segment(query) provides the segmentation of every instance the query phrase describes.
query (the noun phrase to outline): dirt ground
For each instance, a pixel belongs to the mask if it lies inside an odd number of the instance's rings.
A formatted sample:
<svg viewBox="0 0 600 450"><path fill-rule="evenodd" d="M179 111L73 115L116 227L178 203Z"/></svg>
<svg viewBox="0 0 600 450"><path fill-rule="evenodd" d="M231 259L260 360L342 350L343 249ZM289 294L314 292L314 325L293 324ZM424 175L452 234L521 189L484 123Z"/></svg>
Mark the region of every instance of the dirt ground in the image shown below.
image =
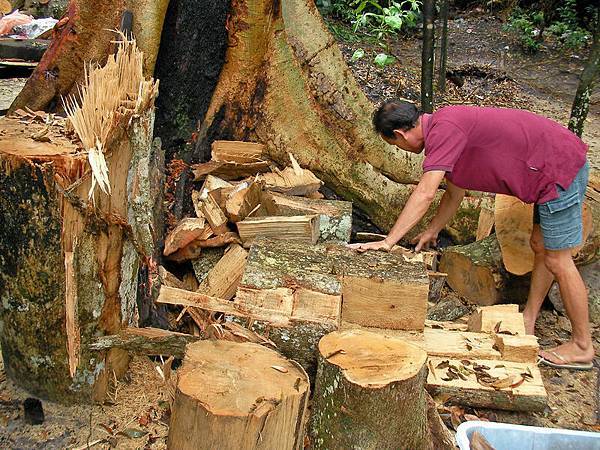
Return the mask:
<svg viewBox="0 0 600 450"><path fill-rule="evenodd" d="M110 403L104 405L67 407L43 401L45 420L42 425L29 425L24 422L23 402L29 395L14 385L0 369L0 447L13 449L112 448L126 449L141 448L155 449L166 448L169 413L168 395L158 369L161 363L146 357L135 357L132 363L130 373L120 381ZM502 24L498 19L475 13L450 22L449 70L458 70L464 82L461 88L449 81L446 94L438 104L464 103L482 105L526 108L565 123L569 115L571 102L585 55L560 52L550 46L534 57L523 55L508 35L502 31ZM549 396L549 406L544 413L528 414L466 409L468 413L491 420L534 425L600 431L599 409L600 328L593 329L596 348L595 370L587 372L572 372L547 368L542 369ZM379 50L373 43L340 41L340 46L348 61L356 48L364 48L370 56L349 65L369 97L375 102L394 96L415 100L419 99L420 57L420 40L416 37L402 38L392 43L390 51L398 58L398 63L383 70L375 68L370 62ZM542 312L537 329L542 347L549 347L568 338L570 327L566 318L547 308ZM592 105L584 136L594 160L600 152L600 93L597 88L592 97ZM0 80L0 107L11 99L22 85L23 80L10 81Z"/></svg>

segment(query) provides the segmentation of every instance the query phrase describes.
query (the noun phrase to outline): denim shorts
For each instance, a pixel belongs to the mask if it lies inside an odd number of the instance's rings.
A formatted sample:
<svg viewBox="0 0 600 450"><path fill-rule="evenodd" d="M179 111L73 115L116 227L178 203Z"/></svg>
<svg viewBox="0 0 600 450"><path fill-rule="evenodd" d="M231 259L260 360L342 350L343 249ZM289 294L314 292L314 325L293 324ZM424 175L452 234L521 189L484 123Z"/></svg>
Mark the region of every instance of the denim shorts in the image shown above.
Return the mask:
<svg viewBox="0 0 600 450"><path fill-rule="evenodd" d="M570 186L566 190L557 185L558 198L541 204L534 204L534 223L539 224L543 235L544 247L549 250L561 250L575 247L581 244L583 239L583 229L582 212L589 172L589 164L586 160L585 165L581 168Z"/></svg>

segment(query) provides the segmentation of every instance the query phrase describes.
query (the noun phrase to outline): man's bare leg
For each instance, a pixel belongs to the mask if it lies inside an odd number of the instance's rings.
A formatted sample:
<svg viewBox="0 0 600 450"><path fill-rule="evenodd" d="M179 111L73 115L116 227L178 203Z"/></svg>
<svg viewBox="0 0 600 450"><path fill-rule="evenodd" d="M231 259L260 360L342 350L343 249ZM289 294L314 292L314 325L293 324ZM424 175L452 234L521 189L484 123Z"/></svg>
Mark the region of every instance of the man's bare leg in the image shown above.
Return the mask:
<svg viewBox="0 0 600 450"><path fill-rule="evenodd" d="M541 353L543 357L557 364L564 364L565 361L585 363L592 361L594 354L589 323L588 298L585 285L573 261L570 248L563 250L546 250L546 266L558 282L566 313L570 320L572 327L571 340L555 348ZM564 361L551 353L554 352L562 357Z"/></svg>
<svg viewBox="0 0 600 450"><path fill-rule="evenodd" d="M554 280L554 276L548 269L545 263L546 256L541 229L539 224L534 224L530 242L531 247L535 254L534 265L531 277L531 282L527 302L523 313L526 333L534 335L535 323L537 318L542 304Z"/></svg>

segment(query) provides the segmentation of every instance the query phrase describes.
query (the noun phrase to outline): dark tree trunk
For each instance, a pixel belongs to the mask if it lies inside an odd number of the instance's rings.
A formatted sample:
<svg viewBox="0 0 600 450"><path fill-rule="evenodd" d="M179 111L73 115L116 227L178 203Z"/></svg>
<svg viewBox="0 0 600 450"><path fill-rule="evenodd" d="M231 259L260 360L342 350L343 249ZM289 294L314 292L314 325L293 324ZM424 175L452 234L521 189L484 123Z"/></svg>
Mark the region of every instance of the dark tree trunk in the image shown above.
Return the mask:
<svg viewBox="0 0 600 450"><path fill-rule="evenodd" d="M421 84L421 105L423 111L429 113L433 112L433 84L434 62L434 43L435 35L434 26L435 0L423 0L423 34L422 57Z"/></svg>
<svg viewBox="0 0 600 450"><path fill-rule="evenodd" d="M446 83L446 72L447 58L448 36L448 0L442 0L440 7L440 18L442 25L440 48L439 76L438 81L438 87L441 93L445 93Z"/></svg>
<svg viewBox="0 0 600 450"><path fill-rule="evenodd" d="M573 103L569 123L569 129L581 137L583 133L585 121L589 110L592 89L600 71L600 8L596 8L595 13L595 26L593 42L588 61L581 75L580 80Z"/></svg>

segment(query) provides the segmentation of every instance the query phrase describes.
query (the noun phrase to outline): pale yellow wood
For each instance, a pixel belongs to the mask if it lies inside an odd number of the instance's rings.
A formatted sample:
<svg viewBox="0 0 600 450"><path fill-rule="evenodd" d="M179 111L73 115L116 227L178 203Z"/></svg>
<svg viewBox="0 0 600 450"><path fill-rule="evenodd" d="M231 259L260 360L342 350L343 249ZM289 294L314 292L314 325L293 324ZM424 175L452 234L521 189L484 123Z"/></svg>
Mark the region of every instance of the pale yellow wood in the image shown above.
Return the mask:
<svg viewBox="0 0 600 450"><path fill-rule="evenodd" d="M293 167L288 167L282 170L277 170L273 172L262 174L257 178L265 183L266 189L290 195L298 195L307 196L318 191L323 183L310 170L300 168L297 164Z"/></svg>
<svg viewBox="0 0 600 450"><path fill-rule="evenodd" d="M197 181L205 179L209 175L214 175L226 180L237 180L249 177L254 177L257 173L261 173L269 170L270 164L268 161L261 161L245 163L213 161L215 160L204 163L196 164L191 166L194 176L194 180Z"/></svg>
<svg viewBox="0 0 600 450"><path fill-rule="evenodd" d="M217 264L210 270L205 278L198 288L198 292L214 297L230 300L234 297L245 268L248 252L237 244L231 244Z"/></svg>
<svg viewBox="0 0 600 450"><path fill-rule="evenodd" d="M76 373L80 358L81 339L77 311L78 300L77 296L76 273L74 267L74 252L65 252L64 262L65 266L65 329L67 337L67 348L70 376L74 377Z"/></svg>
<svg viewBox="0 0 600 450"><path fill-rule="evenodd" d="M521 362L529 362L533 363L537 360L539 351L539 345L537 337L532 335L514 336L503 334L495 334L494 336L496 348L500 351L503 360Z"/></svg>
<svg viewBox="0 0 600 450"><path fill-rule="evenodd" d="M436 272L437 270L438 252L434 251L422 251L417 253L412 250L396 245L389 251L394 254L398 254L402 256L406 261L411 262L423 262L426 266L428 270Z"/></svg>
<svg viewBox="0 0 600 450"><path fill-rule="evenodd" d="M310 388L310 383L305 371L296 363L286 359L275 351L254 343L240 343L216 340L205 340L187 345L183 366L177 370L178 379L169 430L168 448L180 450L231 450L246 449L250 450L301 449L304 443L304 425Z"/></svg>
<svg viewBox="0 0 600 450"><path fill-rule="evenodd" d="M212 151L212 159L216 161L225 162L250 163L264 160L265 147L263 144L239 141L230 141L218 140L213 142L211 147Z"/></svg>
<svg viewBox="0 0 600 450"><path fill-rule="evenodd" d="M413 330L423 330L427 309L428 285L421 283L410 284L410 280L403 282L373 278L346 277L342 278L342 296L343 300L342 315L343 320L356 323L362 325L383 328Z"/></svg>
<svg viewBox="0 0 600 450"><path fill-rule="evenodd" d="M508 272L518 275L523 275L533 270L534 255L529 243L533 227L533 204L527 204L515 197L502 194L497 194L495 200L495 208L494 215L496 235L501 249L503 262L505 267Z"/></svg>
<svg viewBox="0 0 600 450"><path fill-rule="evenodd" d="M208 196L202 200L200 207L202 213L210 225L215 235L219 235L227 232L227 219L225 215L215 200L209 195L206 195Z"/></svg>
<svg viewBox="0 0 600 450"><path fill-rule="evenodd" d="M319 215L307 215L305 216L282 216L250 217L237 223L238 232L245 247L249 247L257 237L262 237L281 239L297 242L302 242L310 244L315 244L319 236Z"/></svg>
<svg viewBox="0 0 600 450"><path fill-rule="evenodd" d="M233 302L210 296L200 293L176 288L163 285L160 289L159 295L155 302L161 304L168 304L200 308L208 311L221 312L237 316L246 316L244 312L238 310Z"/></svg>
<svg viewBox="0 0 600 450"><path fill-rule="evenodd" d="M225 211L227 215L232 222L238 222L246 218L261 202L262 184L257 182L253 182L249 184L243 183L247 186L241 189L237 189L226 198L225 205Z"/></svg>
<svg viewBox="0 0 600 450"><path fill-rule="evenodd" d="M167 236L165 239L165 245L163 253L166 257L167 256L186 246L188 244L198 238L204 233L206 220L203 218L183 218Z"/></svg>
<svg viewBox="0 0 600 450"><path fill-rule="evenodd" d="M509 410L532 411L540 411L544 409L547 403L547 395L541 374L535 363L527 363L487 360L473 360L465 367L472 367L474 363L488 367L487 373L501 380L512 379L516 384L523 378L522 373L530 374L531 378L526 376L522 384L513 388L496 389L480 384L474 374L464 372L465 380L459 378L446 381L442 378L447 378L447 368L436 368L445 361L456 367L464 366L460 360L440 357L430 357L428 362L429 372L427 380L427 389L435 396L439 396L442 400L467 406Z"/></svg>
<svg viewBox="0 0 600 450"><path fill-rule="evenodd" d="M476 233L476 241L479 241L489 236L490 235L495 222L494 213L493 209L487 207L487 202L486 204L482 204L478 220L478 225Z"/></svg>
<svg viewBox="0 0 600 450"><path fill-rule="evenodd" d="M468 322L468 327L469 331L487 333L497 332L511 334L525 335L525 329L523 315L518 312L518 305L498 305L489 307L482 307L472 314Z"/></svg>

